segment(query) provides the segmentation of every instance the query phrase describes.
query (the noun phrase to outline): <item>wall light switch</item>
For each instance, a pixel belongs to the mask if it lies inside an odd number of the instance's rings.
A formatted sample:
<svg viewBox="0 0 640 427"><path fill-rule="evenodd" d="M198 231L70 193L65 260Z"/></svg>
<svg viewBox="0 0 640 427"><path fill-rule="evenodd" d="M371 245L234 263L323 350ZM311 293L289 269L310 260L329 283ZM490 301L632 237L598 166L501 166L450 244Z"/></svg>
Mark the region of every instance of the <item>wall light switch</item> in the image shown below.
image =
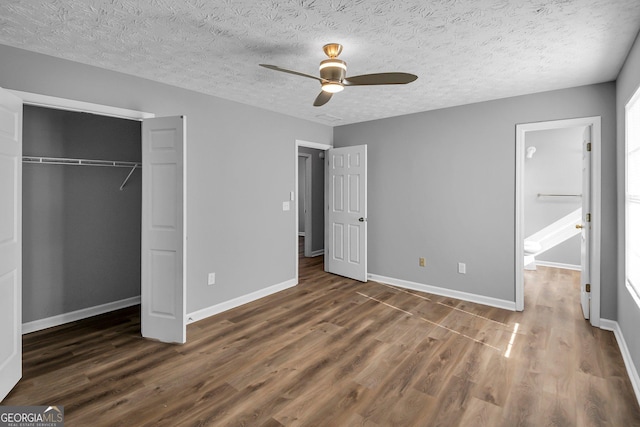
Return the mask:
<svg viewBox="0 0 640 427"><path fill-rule="evenodd" d="M209 273L208 276L208 285L214 285L215 283L215 273Z"/></svg>
<svg viewBox="0 0 640 427"><path fill-rule="evenodd" d="M464 263L458 263L458 273L462 274L466 274L466 264Z"/></svg>
<svg viewBox="0 0 640 427"><path fill-rule="evenodd" d="M289 211L290 209L290 203L289 201L285 201L284 203L283 201L282 207L283 211Z"/></svg>

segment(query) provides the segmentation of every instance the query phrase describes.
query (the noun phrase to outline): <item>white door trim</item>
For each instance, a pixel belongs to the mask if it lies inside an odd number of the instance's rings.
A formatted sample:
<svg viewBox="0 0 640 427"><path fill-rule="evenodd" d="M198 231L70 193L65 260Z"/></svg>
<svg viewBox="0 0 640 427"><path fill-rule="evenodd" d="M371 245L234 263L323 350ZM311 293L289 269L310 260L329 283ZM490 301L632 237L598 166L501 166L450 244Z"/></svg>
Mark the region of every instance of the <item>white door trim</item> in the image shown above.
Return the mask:
<svg viewBox="0 0 640 427"><path fill-rule="evenodd" d="M600 327L600 301L601 297L600 286L601 226L601 116L520 124L516 125L516 135L515 218L515 294L516 310L520 311L524 310L524 250L523 245L524 237L524 175L525 139L527 132L542 130L584 126L592 126L592 158L591 181L592 226L591 281L591 305L592 311L590 321L593 326Z"/></svg>
<svg viewBox="0 0 640 427"><path fill-rule="evenodd" d="M8 89L8 91L23 99L23 104L70 111L90 113L100 115L127 119L140 120L147 118L153 118L156 114L139 111L126 109L81 101L62 98Z"/></svg>
<svg viewBox="0 0 640 427"><path fill-rule="evenodd" d="M294 145L294 156L295 174L294 178L295 184L295 189L296 205L299 190L298 185L298 178L299 172L298 167L299 147L304 147L322 150L327 150L333 148L333 146L329 144L319 143L296 139ZM294 232L295 240L295 265L296 277L295 275L296 284L298 283L299 273L298 244L299 215L297 207L295 210L295 234Z"/></svg>
<svg viewBox="0 0 640 427"><path fill-rule="evenodd" d="M296 147L302 146L303 147L311 148L321 150L327 150L333 148L334 148L333 145L308 141L302 140L296 140L295 143L296 143Z"/></svg>

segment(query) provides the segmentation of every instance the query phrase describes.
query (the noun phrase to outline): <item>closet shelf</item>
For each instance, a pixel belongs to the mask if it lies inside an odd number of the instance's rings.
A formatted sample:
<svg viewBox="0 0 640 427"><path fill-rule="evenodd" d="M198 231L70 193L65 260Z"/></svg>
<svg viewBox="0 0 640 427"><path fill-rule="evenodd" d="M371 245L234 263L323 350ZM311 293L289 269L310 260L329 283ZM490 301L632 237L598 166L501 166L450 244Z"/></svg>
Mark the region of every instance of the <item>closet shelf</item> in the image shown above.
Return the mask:
<svg viewBox="0 0 640 427"><path fill-rule="evenodd" d="M117 161L107 160L83 159L69 158L49 157L22 156L23 163L38 164L65 165L88 166L114 167L131 168L131 170L119 188L122 191L136 168L141 168L142 164L139 162Z"/></svg>
<svg viewBox="0 0 640 427"><path fill-rule="evenodd" d="M83 166L91 166L114 167L134 168L143 166L140 162L118 161L107 160L85 159L70 158L50 157L23 156L22 163L41 164L72 165Z"/></svg>

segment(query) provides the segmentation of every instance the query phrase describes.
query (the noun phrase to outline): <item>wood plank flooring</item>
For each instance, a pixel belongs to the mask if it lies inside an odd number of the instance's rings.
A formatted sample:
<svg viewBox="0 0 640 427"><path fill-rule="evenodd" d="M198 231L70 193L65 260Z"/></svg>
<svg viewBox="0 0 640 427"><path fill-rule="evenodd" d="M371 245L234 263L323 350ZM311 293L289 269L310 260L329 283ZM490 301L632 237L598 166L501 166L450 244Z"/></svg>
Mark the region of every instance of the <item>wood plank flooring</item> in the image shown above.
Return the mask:
<svg viewBox="0 0 640 427"><path fill-rule="evenodd" d="M169 345L141 339L138 306L24 336L24 378L2 405L64 405L67 426L429 426L640 426L640 411L613 334L590 326L581 316L576 272L541 267L535 272L526 272L526 311L518 313L401 289L374 282L362 283L323 273L321 257L301 259L299 286L188 326L188 344Z"/></svg>

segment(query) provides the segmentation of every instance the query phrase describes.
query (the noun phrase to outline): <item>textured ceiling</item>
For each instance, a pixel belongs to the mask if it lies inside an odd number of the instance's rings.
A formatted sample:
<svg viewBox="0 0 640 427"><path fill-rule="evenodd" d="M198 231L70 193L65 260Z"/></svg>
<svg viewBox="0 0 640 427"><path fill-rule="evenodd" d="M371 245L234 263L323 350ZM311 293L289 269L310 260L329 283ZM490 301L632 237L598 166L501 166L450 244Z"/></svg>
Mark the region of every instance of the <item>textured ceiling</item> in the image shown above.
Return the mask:
<svg viewBox="0 0 640 427"><path fill-rule="evenodd" d="M2 0L0 7L0 43L139 76L333 126L530 93L614 80L640 27L640 0L412 0L147 0ZM321 47L328 42L341 42L345 47L340 57L348 64L348 75L402 70L419 76L417 81L408 85L376 87L348 87L323 107L311 106L320 89L318 81L258 67L259 62L271 64L318 76L318 63L325 58Z"/></svg>

